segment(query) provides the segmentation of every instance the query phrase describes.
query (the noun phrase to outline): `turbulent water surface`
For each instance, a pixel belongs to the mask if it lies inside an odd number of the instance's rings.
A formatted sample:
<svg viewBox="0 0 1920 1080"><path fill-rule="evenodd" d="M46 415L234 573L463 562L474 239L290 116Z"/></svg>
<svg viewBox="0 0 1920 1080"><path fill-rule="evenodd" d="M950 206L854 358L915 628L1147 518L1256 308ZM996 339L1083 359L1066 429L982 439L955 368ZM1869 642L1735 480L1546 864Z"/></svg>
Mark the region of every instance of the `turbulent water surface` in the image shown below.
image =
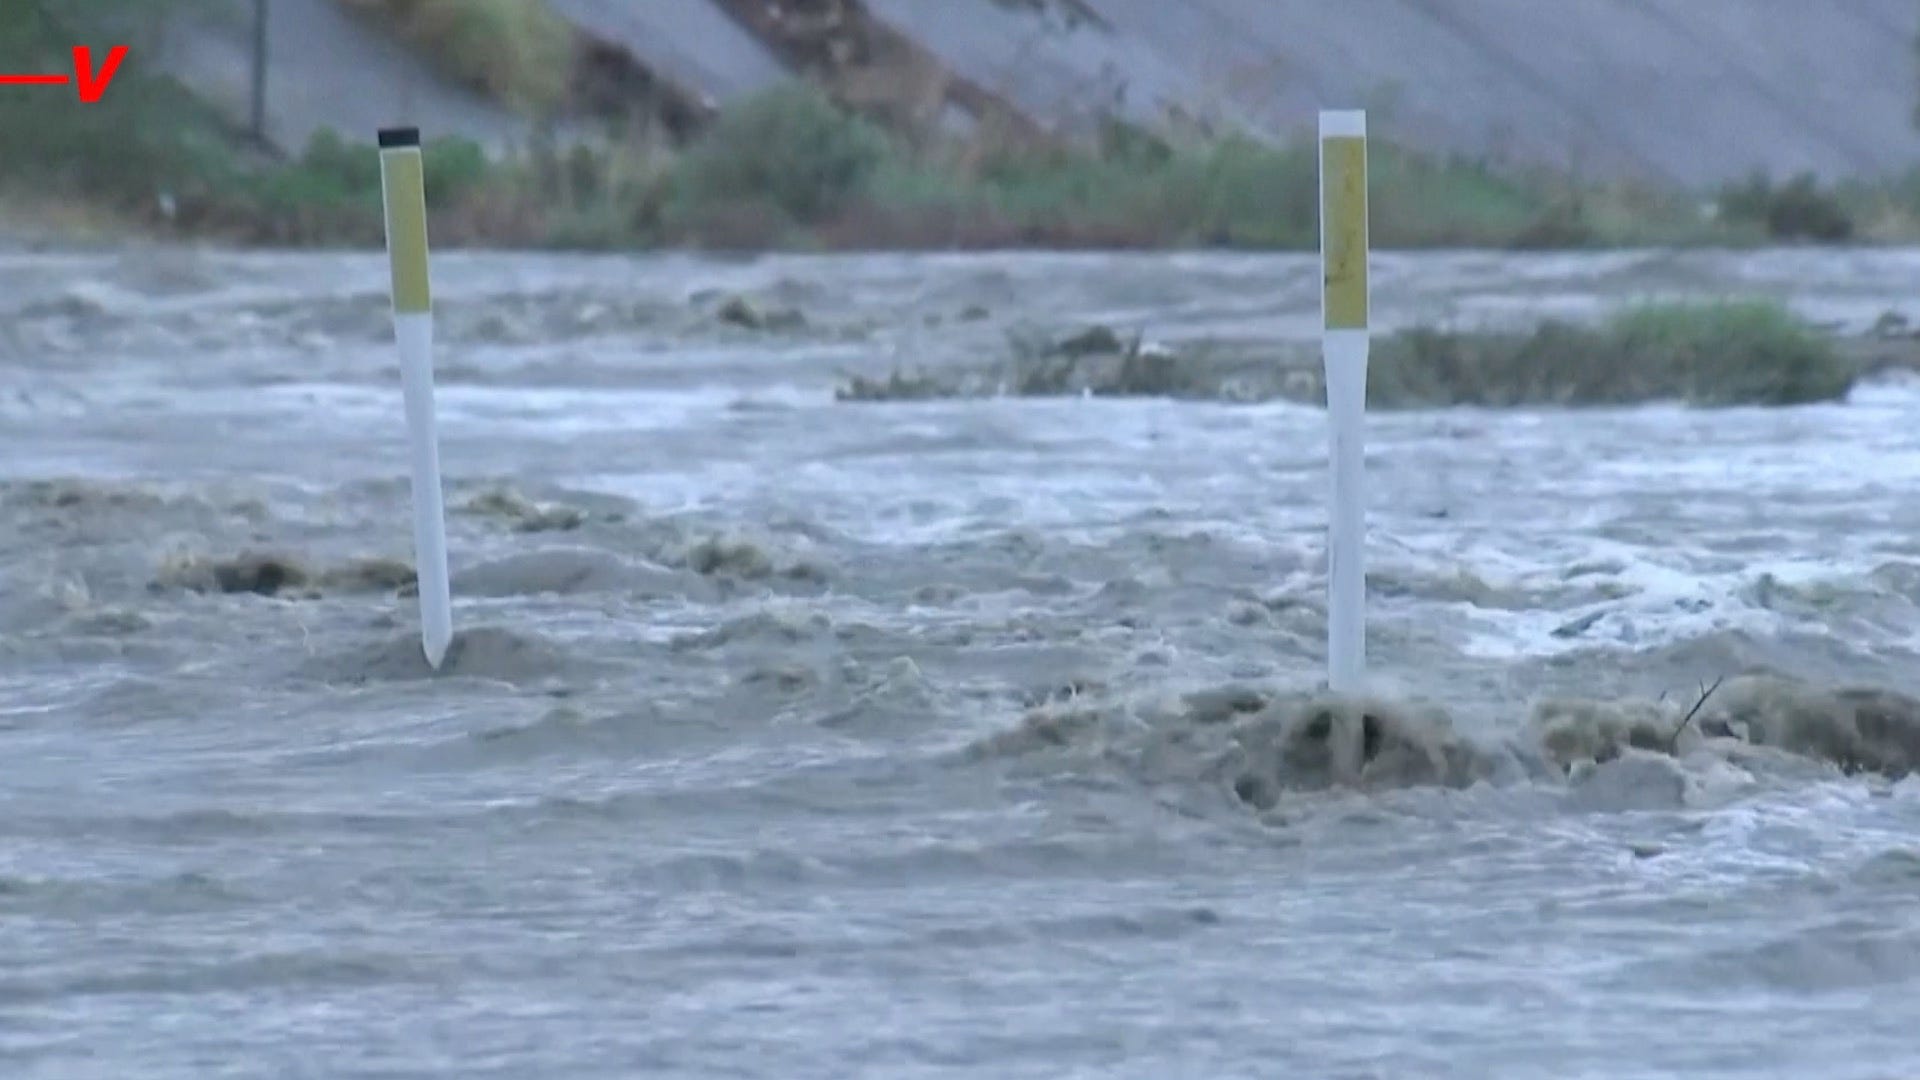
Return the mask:
<svg viewBox="0 0 1920 1080"><path fill-rule="evenodd" d="M440 409L460 640L438 677L419 658L399 390L380 257L141 253L0 255L0 1069L7 1077L1595 1077L1899 1077L1920 1074L1920 787L1901 777L1920 756L1911 698L1920 688L1920 390L1867 382L1844 404L1781 410L1446 411L1375 416L1370 431L1373 704L1322 701L1326 429L1315 408L1136 398L836 403L842 373L982 363L1018 334L1102 323L1160 338L1297 349L1315 326L1314 264L1301 258L1011 256L713 261L462 255L438 259ZM1590 315L1642 294L1762 292L1849 327L1910 304L1913 254L1442 256L1381 259L1376 305L1392 323ZM1682 731L1682 712L1720 677L1728 680Z"/></svg>

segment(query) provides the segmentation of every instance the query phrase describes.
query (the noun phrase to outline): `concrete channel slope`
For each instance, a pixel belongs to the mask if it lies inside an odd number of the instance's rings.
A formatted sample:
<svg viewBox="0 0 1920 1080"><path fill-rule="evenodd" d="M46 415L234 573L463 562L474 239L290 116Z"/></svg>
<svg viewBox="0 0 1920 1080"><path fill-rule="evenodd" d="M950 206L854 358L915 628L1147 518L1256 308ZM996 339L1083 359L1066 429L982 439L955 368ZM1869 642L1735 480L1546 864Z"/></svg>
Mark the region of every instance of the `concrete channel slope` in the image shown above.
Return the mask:
<svg viewBox="0 0 1920 1080"><path fill-rule="evenodd" d="M626 49L639 65L708 104L717 105L773 87L791 78L789 71L763 45L709 0L547 0L549 7L600 42Z"/></svg>
<svg viewBox="0 0 1920 1080"><path fill-rule="evenodd" d="M501 152L523 139L528 129L524 118L440 76L421 57L343 9L335 0L269 0L266 130L269 143L295 153L321 128L331 128L347 137L371 137L378 127L398 123L417 124L430 134L459 134ZM254 5L248 0L226 0L203 4L146 30L154 47L147 60L176 77L240 126L250 116Z"/></svg>
<svg viewBox="0 0 1920 1080"><path fill-rule="evenodd" d="M501 154L524 142L532 130L529 120L442 75L421 56L333 0L268 0L267 136L270 143L288 152L298 151L318 129L329 127L346 134L370 133L384 123L411 122L431 133L462 134ZM770 51L709 0L546 0L552 9L599 45L626 51L637 65L695 99L714 106L777 85L792 76ZM147 59L183 82L239 126L250 120L253 37L252 0L204 0L146 29Z"/></svg>
<svg viewBox="0 0 1920 1080"><path fill-rule="evenodd" d="M1909 121L1919 88L1912 42L1920 25L1920 0L862 0L866 13L929 54L947 72L996 96L1044 128L1081 133L1113 113L1144 124L1283 137L1311 132L1317 108L1368 106L1377 131L1434 151L1564 167L1594 179L1632 177L1707 186L1760 168L1778 176L1810 170L1828 178L1891 173L1920 163L1920 136ZM329 0L271 0L270 135L280 146L295 150L321 125L353 133L401 119L505 148L526 135L526 121L437 75L423 60ZM793 77L779 53L717 0L546 0L583 33L696 100L721 105ZM179 27L168 35L161 63L237 118L245 119L251 39L248 19L233 13Z"/></svg>
<svg viewBox="0 0 1920 1080"><path fill-rule="evenodd" d="M1369 106L1381 130L1433 150L1559 165L1593 177L1636 177L1705 185L1761 168L1778 175L1810 170L1828 177L1894 172L1920 162L1920 141L1909 120L1917 92L1913 43L1920 15L1913 0L1034 0L868 0L869 7L961 72L1061 124L1072 125L1103 101L1138 120L1181 113L1273 135L1310 130L1319 107Z"/></svg>
<svg viewBox="0 0 1920 1080"><path fill-rule="evenodd" d="M1258 117L1227 101L1215 101L1203 65L1181 61L1178 49L1155 50L1138 38L1114 33L1088 20L1083 9L1062 6L1029 8L979 0L933 3L922 0L865 0L870 13L920 43L956 73L973 80L1055 131L1084 134L1110 115L1150 126L1204 107L1208 119L1245 130L1258 127Z"/></svg>

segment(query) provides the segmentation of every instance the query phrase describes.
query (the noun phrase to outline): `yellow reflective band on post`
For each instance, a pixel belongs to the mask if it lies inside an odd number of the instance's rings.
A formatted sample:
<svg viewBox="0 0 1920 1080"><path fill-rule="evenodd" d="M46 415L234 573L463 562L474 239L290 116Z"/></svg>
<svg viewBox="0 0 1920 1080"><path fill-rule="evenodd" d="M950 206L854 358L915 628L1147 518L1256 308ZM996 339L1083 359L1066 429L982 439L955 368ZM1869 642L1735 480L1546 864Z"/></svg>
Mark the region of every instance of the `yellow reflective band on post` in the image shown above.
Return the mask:
<svg viewBox="0 0 1920 1080"><path fill-rule="evenodd" d="M391 267L393 308L397 314L424 314L431 310L423 156L419 147L401 147L380 150L385 207L387 239Z"/></svg>
<svg viewBox="0 0 1920 1080"><path fill-rule="evenodd" d="M1362 330L1368 328L1368 238L1366 137L1342 135L1322 137L1322 232L1324 283L1324 328L1330 330Z"/></svg>

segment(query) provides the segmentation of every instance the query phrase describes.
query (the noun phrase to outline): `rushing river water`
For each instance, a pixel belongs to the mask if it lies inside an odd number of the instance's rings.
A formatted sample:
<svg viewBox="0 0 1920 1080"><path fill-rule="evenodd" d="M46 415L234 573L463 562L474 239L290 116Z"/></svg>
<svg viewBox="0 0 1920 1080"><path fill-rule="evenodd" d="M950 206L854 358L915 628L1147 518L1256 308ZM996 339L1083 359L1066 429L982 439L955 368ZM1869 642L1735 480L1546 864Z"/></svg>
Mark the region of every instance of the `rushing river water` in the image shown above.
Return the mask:
<svg viewBox="0 0 1920 1080"><path fill-rule="evenodd" d="M1920 1074L1920 787L1883 763L1915 749L1900 694L1920 693L1920 389L1867 382L1846 403L1784 410L1436 411L1376 415L1370 422L1373 713L1313 712L1324 659L1325 424L1316 408L1142 399L835 403L839 373L975 363L1006 351L1008 332L1094 323L1296 351L1316 325L1309 258L984 256L718 260L457 255L438 258L440 406L460 642L438 678L419 659L398 382L380 256L156 252L0 255L0 1068L7 1078L406 1077L1592 1077L1891 1078ZM1388 324L1589 315L1652 293L1763 293L1850 328L1916 305L1914 253L1382 257L1375 308ZM1611 723L1670 723L1717 677L1732 678L1669 754L1619 748ZM757 330L715 317L735 293L775 316ZM1599 748L1573 769L1539 749L1556 717L1558 740Z"/></svg>

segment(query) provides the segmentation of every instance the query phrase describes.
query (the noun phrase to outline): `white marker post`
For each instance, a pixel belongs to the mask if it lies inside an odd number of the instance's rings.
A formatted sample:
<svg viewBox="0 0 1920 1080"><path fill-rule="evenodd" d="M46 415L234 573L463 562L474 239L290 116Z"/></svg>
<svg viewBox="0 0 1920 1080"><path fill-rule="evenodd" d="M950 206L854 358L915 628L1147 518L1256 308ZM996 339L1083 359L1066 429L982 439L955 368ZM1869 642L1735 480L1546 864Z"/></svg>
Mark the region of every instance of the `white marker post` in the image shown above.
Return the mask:
<svg viewBox="0 0 1920 1080"><path fill-rule="evenodd" d="M410 447L415 552L423 647L428 663L438 671L452 640L450 592L434 404L432 360L433 330L429 281L423 158L417 128L382 128L378 136L393 305Z"/></svg>
<svg viewBox="0 0 1920 1080"><path fill-rule="evenodd" d="M1365 678L1365 565L1364 427L1369 338L1367 171L1365 111L1322 111L1319 115L1323 334L1323 356L1329 421L1332 506L1329 535L1328 653L1330 690L1343 695L1362 692Z"/></svg>

